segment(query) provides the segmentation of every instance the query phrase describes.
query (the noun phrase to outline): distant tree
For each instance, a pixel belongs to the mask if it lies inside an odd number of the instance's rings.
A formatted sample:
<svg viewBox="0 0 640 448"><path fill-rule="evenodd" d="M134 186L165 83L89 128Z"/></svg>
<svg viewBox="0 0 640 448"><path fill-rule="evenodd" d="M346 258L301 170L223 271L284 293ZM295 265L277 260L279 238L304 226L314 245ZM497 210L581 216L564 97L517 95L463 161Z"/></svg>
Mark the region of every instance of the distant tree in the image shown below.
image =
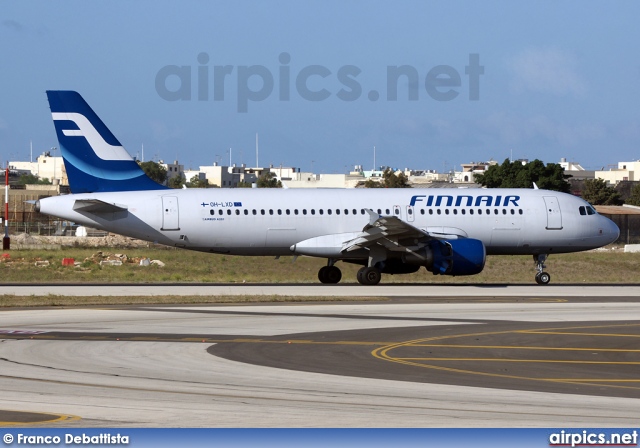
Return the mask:
<svg viewBox="0 0 640 448"><path fill-rule="evenodd" d="M156 182L160 184L164 184L167 179L167 170L161 165L153 161L148 161L146 162L137 162L140 166L147 175Z"/></svg>
<svg viewBox="0 0 640 448"><path fill-rule="evenodd" d="M411 188L411 185L409 185L407 176L403 173L395 174L391 168L386 168L384 172L381 181L377 181L372 179L368 179L364 184L364 188Z"/></svg>
<svg viewBox="0 0 640 448"><path fill-rule="evenodd" d="M169 188L180 189L185 185L183 177L178 175L178 176L171 177L168 181L167 184Z"/></svg>
<svg viewBox="0 0 640 448"><path fill-rule="evenodd" d="M189 188L208 188L209 184L207 179L200 179L199 175L194 175L189 181L186 185Z"/></svg>
<svg viewBox="0 0 640 448"><path fill-rule="evenodd" d="M41 179L37 176L32 174L24 174L17 180L18 185L34 185L32 184L41 185L50 185L53 183L46 178Z"/></svg>
<svg viewBox="0 0 640 448"><path fill-rule="evenodd" d="M474 181L488 188L532 188L534 181L539 188L563 192L570 192L570 185L566 179L572 176L564 175L564 170L561 165L554 163L550 163L546 165L541 161L537 159L523 165L520 161L511 162L508 158L500 165L495 165L491 166L482 174L474 174Z"/></svg>
<svg viewBox="0 0 640 448"><path fill-rule="evenodd" d="M252 188L252 184L248 182L244 181L242 181L237 184L237 188Z"/></svg>
<svg viewBox="0 0 640 448"><path fill-rule="evenodd" d="M602 179L599 178L595 179L589 179L585 180L582 192L582 198L593 205L620 205L624 202L621 198L619 193L612 187L608 186L607 183Z"/></svg>
<svg viewBox="0 0 640 448"><path fill-rule="evenodd" d="M626 204L638 206L640 206L640 184L637 184L632 188L630 197L626 200Z"/></svg>
<svg viewBox="0 0 640 448"><path fill-rule="evenodd" d="M257 183L257 188L282 188L282 183L276 178L276 174L272 172L265 172L258 178Z"/></svg>

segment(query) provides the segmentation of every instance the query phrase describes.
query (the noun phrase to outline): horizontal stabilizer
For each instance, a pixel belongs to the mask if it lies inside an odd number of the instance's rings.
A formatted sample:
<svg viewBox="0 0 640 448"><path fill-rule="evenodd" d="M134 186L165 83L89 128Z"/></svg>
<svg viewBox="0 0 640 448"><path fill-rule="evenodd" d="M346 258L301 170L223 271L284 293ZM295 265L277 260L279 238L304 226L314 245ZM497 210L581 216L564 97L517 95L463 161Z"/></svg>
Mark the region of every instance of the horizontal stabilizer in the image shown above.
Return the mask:
<svg viewBox="0 0 640 448"><path fill-rule="evenodd" d="M84 212L97 214L104 213L113 213L127 210L127 206L123 205L118 205L114 203L109 203L96 199L80 199L76 200L73 206L73 210L79 212Z"/></svg>

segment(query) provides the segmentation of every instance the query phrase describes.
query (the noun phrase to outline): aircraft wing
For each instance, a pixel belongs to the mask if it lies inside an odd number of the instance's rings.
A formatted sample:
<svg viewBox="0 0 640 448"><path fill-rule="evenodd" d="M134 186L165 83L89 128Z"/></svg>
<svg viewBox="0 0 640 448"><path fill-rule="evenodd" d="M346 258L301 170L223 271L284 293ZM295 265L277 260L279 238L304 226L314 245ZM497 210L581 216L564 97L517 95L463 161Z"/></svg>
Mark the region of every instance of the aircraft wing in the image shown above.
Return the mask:
<svg viewBox="0 0 640 448"><path fill-rule="evenodd" d="M101 200L95 199L77 199L74 203L73 210L79 212L84 212L96 214L105 213L112 213L127 210L127 206L123 205L119 205L114 203L109 203Z"/></svg>
<svg viewBox="0 0 640 448"><path fill-rule="evenodd" d="M414 247L431 239L432 237L429 233L415 227L405 222L394 216L383 217L367 209L370 216L370 222L364 227L362 232L354 238L343 243L342 248L342 252L347 252L379 244L389 250L406 252L409 245Z"/></svg>
<svg viewBox="0 0 640 448"><path fill-rule="evenodd" d="M422 246L432 239L450 239L465 238L469 236L461 229L449 227L428 227L424 229L420 229L394 216L381 216L374 212L367 210L370 216L370 221L356 237L344 242L342 246L342 252L347 252L376 245L380 245L389 250L403 252L414 252L410 249Z"/></svg>

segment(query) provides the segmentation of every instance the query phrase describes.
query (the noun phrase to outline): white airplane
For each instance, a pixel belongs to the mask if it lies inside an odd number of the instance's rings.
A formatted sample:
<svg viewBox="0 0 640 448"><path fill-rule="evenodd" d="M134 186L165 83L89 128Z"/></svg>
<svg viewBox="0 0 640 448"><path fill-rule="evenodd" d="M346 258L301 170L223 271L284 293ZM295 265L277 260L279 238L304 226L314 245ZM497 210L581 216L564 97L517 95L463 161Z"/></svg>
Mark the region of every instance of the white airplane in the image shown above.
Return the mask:
<svg viewBox="0 0 640 448"><path fill-rule="evenodd" d="M41 199L36 202L36 211L84 225L140 239L192 250L235 255L293 256L304 255L327 259L327 265L319 269L318 278L323 283L338 283L343 275L335 263L339 261L363 265L357 274L357 281L365 286L380 283L381 274L399 274L416 272L422 267L436 275L471 275L481 273L487 255L533 255L537 271L535 278L538 284L548 284L551 276L543 270L548 254L586 251L617 241L619 229L612 221L598 214L590 204L573 195L536 189L331 189L311 190L281 189L169 189L156 183L148 177L78 93L71 91L47 91L48 98L72 194Z"/></svg>

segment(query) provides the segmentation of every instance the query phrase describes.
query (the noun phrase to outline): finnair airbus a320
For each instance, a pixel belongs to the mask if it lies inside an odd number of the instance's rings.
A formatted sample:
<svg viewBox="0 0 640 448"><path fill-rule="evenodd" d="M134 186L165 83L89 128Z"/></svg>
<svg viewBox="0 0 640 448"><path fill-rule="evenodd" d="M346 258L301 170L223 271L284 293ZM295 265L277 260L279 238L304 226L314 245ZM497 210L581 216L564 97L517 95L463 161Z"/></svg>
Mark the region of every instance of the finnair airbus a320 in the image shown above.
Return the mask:
<svg viewBox="0 0 640 448"><path fill-rule="evenodd" d="M403 189L326 189L322 190L268 189L169 189L156 183L148 177L78 93L71 91L47 91L48 98L72 194L42 199L35 204L38 211L80 224L140 239L192 250L237 255L293 256L304 255L327 259L327 265L319 269L318 278L323 283L338 283L343 275L335 263L340 261L362 265L357 275L358 282L367 286L379 283L383 274L400 274L416 272L422 267L436 275L471 275L481 273L487 255L533 255L537 271L535 278L538 284L548 284L551 276L543 270L548 254L584 251L612 243L619 237L619 229L612 221L600 215L585 201L569 194L533 189L443 189L425 190Z"/></svg>

